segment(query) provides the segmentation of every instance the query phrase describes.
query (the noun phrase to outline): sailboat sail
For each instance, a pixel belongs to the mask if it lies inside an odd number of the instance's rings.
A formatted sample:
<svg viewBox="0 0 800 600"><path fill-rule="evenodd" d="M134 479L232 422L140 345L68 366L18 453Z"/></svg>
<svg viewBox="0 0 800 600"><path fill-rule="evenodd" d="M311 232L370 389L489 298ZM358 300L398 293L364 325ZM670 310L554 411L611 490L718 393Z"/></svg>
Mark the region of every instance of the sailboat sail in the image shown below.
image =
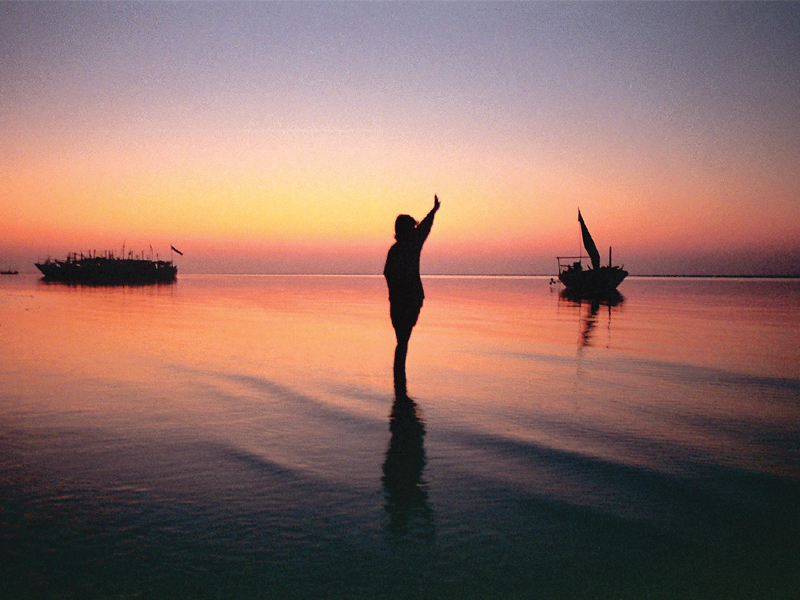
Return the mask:
<svg viewBox="0 0 800 600"><path fill-rule="evenodd" d="M600 268L600 256L596 246L584 222L579 209L578 219L580 223L583 242L585 248L590 257L593 269L597 269Z"/></svg>

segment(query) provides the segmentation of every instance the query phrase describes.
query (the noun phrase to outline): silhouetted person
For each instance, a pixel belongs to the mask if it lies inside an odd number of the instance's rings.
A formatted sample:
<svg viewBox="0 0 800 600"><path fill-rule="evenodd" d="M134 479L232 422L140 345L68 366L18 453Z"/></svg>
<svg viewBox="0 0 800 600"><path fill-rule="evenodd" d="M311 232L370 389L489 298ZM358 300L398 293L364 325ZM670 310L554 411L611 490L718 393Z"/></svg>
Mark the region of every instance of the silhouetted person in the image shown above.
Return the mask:
<svg viewBox="0 0 800 600"><path fill-rule="evenodd" d="M420 275L420 256L422 247L430 232L435 214L441 205L438 196L434 195L434 208L418 224L412 216L403 214L398 216L395 222L395 236L396 242L389 250L384 270L389 292L391 320L396 333L397 343L394 368L396 389L399 383L405 390L405 363L411 332L417 321L424 299L424 293ZM398 381L398 374L402 374L402 381Z"/></svg>

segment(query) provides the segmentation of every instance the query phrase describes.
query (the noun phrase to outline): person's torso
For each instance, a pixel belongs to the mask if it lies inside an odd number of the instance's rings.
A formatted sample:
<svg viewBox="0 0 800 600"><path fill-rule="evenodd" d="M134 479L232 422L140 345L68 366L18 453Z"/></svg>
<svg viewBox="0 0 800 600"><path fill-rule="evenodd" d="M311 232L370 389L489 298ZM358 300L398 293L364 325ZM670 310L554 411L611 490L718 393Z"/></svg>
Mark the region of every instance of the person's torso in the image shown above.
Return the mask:
<svg viewBox="0 0 800 600"><path fill-rule="evenodd" d="M422 301L424 294L419 269L421 248L412 243L402 243L398 242L391 247L388 253L384 273L389 290L390 300Z"/></svg>

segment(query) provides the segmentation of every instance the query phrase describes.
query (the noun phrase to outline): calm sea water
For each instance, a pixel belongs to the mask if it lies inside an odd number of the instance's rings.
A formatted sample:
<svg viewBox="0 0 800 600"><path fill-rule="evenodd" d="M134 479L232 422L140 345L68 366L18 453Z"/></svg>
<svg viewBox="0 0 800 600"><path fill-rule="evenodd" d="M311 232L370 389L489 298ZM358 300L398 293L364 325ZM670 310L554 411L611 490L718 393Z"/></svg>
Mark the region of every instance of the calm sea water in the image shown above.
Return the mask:
<svg viewBox="0 0 800 600"><path fill-rule="evenodd" d="M410 342L407 370L409 400L395 399L392 378L393 340L384 281L379 277L265 276L182 276L170 286L93 288L45 284L32 275L0 279L0 598L798 598L800 576L800 280L628 279L620 288L624 298L614 306L569 302L543 278L426 278L426 305Z"/></svg>

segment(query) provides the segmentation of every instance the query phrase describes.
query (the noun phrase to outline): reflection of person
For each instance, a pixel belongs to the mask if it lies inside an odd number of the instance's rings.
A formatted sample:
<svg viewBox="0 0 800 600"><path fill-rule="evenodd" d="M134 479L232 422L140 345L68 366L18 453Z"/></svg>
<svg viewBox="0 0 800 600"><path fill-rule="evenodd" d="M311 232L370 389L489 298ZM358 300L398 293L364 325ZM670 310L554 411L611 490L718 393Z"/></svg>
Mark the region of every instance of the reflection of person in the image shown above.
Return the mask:
<svg viewBox="0 0 800 600"><path fill-rule="evenodd" d="M389 518L387 532L395 539L399 540L410 537L428 539L434 535L434 515L428 501L427 486L422 474L426 464L426 456L423 442L425 433L424 426L418 415L416 403L402 392L397 392L390 419L391 438L384 462L382 480L386 502L385 507Z"/></svg>
<svg viewBox="0 0 800 600"><path fill-rule="evenodd" d="M402 372L405 373L405 361L411 332L417 321L424 299L424 293L420 275L420 256L422 247L430 232L435 214L440 206L439 197L435 195L433 208L419 224L409 215L399 215L395 222L395 236L396 242L390 249L387 256L384 272L389 291L390 313L397 340L397 347L395 353L395 374L399 371L398 367L402 363Z"/></svg>

